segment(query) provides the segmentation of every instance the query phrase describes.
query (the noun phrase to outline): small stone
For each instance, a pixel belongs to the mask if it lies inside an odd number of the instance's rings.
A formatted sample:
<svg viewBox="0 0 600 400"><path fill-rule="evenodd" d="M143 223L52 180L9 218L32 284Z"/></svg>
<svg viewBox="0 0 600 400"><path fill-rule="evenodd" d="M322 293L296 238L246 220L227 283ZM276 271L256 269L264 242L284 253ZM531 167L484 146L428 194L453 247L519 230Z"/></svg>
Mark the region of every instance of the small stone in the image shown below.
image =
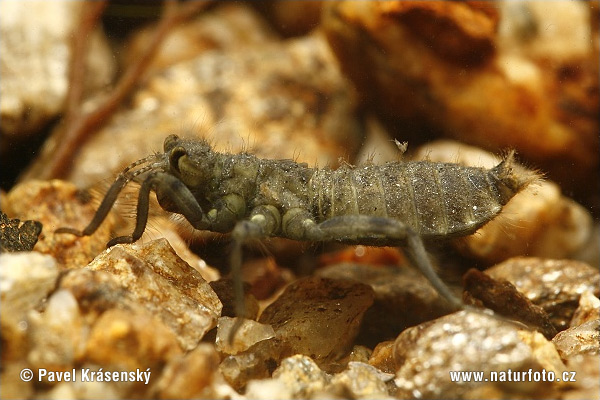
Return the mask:
<svg viewBox="0 0 600 400"><path fill-rule="evenodd" d="M3 206L7 214L18 216L19 218L36 220L42 223L43 229L34 249L39 252L52 255L60 265L69 268L81 268L85 266L97 255L105 249L115 223L114 216L111 212L92 236L79 237L69 234L54 234L55 230L60 227L70 227L82 230L91 220L96 211L96 204L92 201L92 197L85 193L78 190L73 184L59 180L45 181L33 181L25 182L13 187L7 196L7 201Z"/></svg>
<svg viewBox="0 0 600 400"><path fill-rule="evenodd" d="M562 358L567 359L576 355L583 354L600 355L600 318L596 318L595 320L591 320L575 327L569 328L557 334L552 340Z"/></svg>
<svg viewBox="0 0 600 400"><path fill-rule="evenodd" d="M26 338L29 330L28 313L35 308L40 306L47 296L55 287L59 272L57 264L53 257L35 252L0 253L0 301L2 305L2 311L0 315L1 336L3 345L1 355L3 363L24 359L29 348Z"/></svg>
<svg viewBox="0 0 600 400"><path fill-rule="evenodd" d="M388 373L395 373L398 367L395 362L394 357L394 341L387 341L383 342L380 342L375 348L368 362L370 364L382 371Z"/></svg>
<svg viewBox="0 0 600 400"><path fill-rule="evenodd" d="M197 347L187 354L178 356L171 359L165 367L156 386L156 390L159 398L168 399L215 398L212 390L212 386L218 373L219 357L215 349L211 344L205 343L201 343Z"/></svg>
<svg viewBox="0 0 600 400"><path fill-rule="evenodd" d="M358 399L390 399L394 398L390 394L386 383L394 379L394 374L384 373L371 365L360 362L350 362L346 370L333 376L330 384L333 386L339 385L344 387L351 394L351 398Z"/></svg>
<svg viewBox="0 0 600 400"><path fill-rule="evenodd" d="M348 354L359 330L365 312L373 303L374 293L370 286L350 280L332 279L313 277L300 279L290 284L278 299L264 310L259 321L271 325L279 338L290 346L293 354L299 353L310 357L321 365L337 360Z"/></svg>
<svg viewBox="0 0 600 400"><path fill-rule="evenodd" d="M117 277L121 285L135 301L139 303L149 312L160 319L176 333L183 348L189 350L195 348L205 333L216 326L216 321L221 312L222 306L216 294L198 272L178 257L168 242L164 238L145 244L117 245L97 257L87 268L93 271L107 271Z"/></svg>
<svg viewBox="0 0 600 400"><path fill-rule="evenodd" d="M201 258L190 250L189 245L189 241L184 240L178 232L181 224L176 221L161 214L162 215L154 215L149 217L148 225L152 229L147 229L142 236L139 241L143 243L151 241L158 237L166 239L173 248L177 255L194 269L199 272L203 279L209 282L217 281L220 277L220 273L217 269L210 266ZM134 228L130 228L122 234L130 234Z"/></svg>
<svg viewBox="0 0 600 400"><path fill-rule="evenodd" d="M81 311L92 323L102 313L113 308L135 309L144 306L137 303L130 292L122 285L117 276L108 272L100 271L92 271L88 269L80 269L76 270L70 270L62 276L59 285L59 289L65 289L71 292L77 300Z"/></svg>
<svg viewBox="0 0 600 400"><path fill-rule="evenodd" d="M558 374L565 371L565 366L557 350L552 341L547 340L540 332L528 330L520 330L518 333L521 340L528 345L532 353L534 359L548 371L553 371Z"/></svg>
<svg viewBox="0 0 600 400"><path fill-rule="evenodd" d="M348 357L348 362L358 362L367 363L371 356L373 351L369 348L361 345L355 345L352 350Z"/></svg>
<svg viewBox="0 0 600 400"><path fill-rule="evenodd" d="M246 350L258 342L275 337L275 333L273 329L270 325L264 324L248 319L243 319L242 323L238 328L233 339L233 343L229 343L230 333L239 317L234 318L228 317L220 317L217 323L217 335L215 344L218 351L230 355L239 353Z"/></svg>
<svg viewBox="0 0 600 400"><path fill-rule="evenodd" d="M317 273L321 277L336 279L352 279L370 285L375 293L375 302L366 312L359 336L358 341L372 347L376 346L381 341L396 337L398 333L410 326L445 315L451 312L451 307L437 292L420 272L406 265L398 266L380 266L364 265L352 263L342 263L321 268Z"/></svg>
<svg viewBox="0 0 600 400"><path fill-rule="evenodd" d="M273 372L273 378L283 383L292 393L293 398L310 398L312 394L323 391L331 379L330 375L320 369L318 365L309 357L299 354L283 359L279 367Z"/></svg>
<svg viewBox="0 0 600 400"><path fill-rule="evenodd" d="M44 368L51 371L66 371L82 356L85 338L86 327L76 300L70 291L62 289L55 292L49 299L45 310L41 313L30 311L28 321L30 327L28 336L30 348L27 359L31 366L35 368Z"/></svg>
<svg viewBox="0 0 600 400"><path fill-rule="evenodd" d="M2 1L0 5L0 14L4 16L0 21L0 35L3 39L0 43L2 62L0 66L2 100L0 106L2 141L8 136L42 131L43 125L63 111L68 88L70 84L68 70L72 56L72 45L71 40L76 30L83 4L79 2L57 2L35 1L31 2L11 1ZM100 28L96 28L91 34L86 44L88 55L85 61L88 71L85 75L85 91L101 89L110 83L115 70L115 58L111 55L107 41Z"/></svg>
<svg viewBox="0 0 600 400"><path fill-rule="evenodd" d="M483 306L492 310L500 314L524 323L530 327L538 329L547 339L551 339L556 335L557 331L551 323L548 315L542 307L535 305L524 295L517 290L510 282L495 280L482 272L472 268L464 275L465 287L466 291L463 296L466 300L467 304L471 303L476 304L481 302Z"/></svg>
<svg viewBox="0 0 600 400"><path fill-rule="evenodd" d="M258 342L247 350L238 354L229 356L224 359L219 366L219 370L223 375L226 381L236 390L242 390L251 379L262 379L269 378L273 372L278 366L283 354L289 354L290 350L288 345L277 338L273 338Z"/></svg>
<svg viewBox="0 0 600 400"><path fill-rule="evenodd" d="M535 304L541 306L549 314L551 322L559 332L568 327L582 294L586 291L591 291L597 295L600 294L600 271L584 263L571 260L559 260L523 257L518 257L507 260L486 270L485 273L496 279L510 281L522 293Z"/></svg>
<svg viewBox="0 0 600 400"><path fill-rule="evenodd" d="M482 371L488 378L491 371L518 371L523 368L527 369L552 371L559 375L565 369L555 351L554 358L546 356L540 358L536 356L535 349L540 347L539 341L546 341L540 334L533 340L524 341L515 326L483 314L466 311L462 311L408 329L401 333L396 340L394 357L397 368L395 382L398 388L397 396L401 398L460 398L475 387L480 386L482 382L454 382L450 375L450 371ZM556 370L557 363L560 370Z"/></svg>
<svg viewBox="0 0 600 400"><path fill-rule="evenodd" d="M268 400L276 399L281 400L290 400L295 398L293 395L292 389L283 382L276 379L262 379L258 380L253 380L248 383L245 393L245 399Z"/></svg>
<svg viewBox="0 0 600 400"><path fill-rule="evenodd" d="M573 328L581 325L584 323L600 318L600 299L594 295L591 291L584 291L579 300L579 305L574 314L572 318L570 323L570 327Z"/></svg>
<svg viewBox="0 0 600 400"><path fill-rule="evenodd" d="M158 371L161 366L182 353L181 349L176 336L163 322L143 309L133 310L123 310L114 308L105 312L100 316L91 329L85 348L85 360L108 369L130 371L135 371L136 369Z"/></svg>

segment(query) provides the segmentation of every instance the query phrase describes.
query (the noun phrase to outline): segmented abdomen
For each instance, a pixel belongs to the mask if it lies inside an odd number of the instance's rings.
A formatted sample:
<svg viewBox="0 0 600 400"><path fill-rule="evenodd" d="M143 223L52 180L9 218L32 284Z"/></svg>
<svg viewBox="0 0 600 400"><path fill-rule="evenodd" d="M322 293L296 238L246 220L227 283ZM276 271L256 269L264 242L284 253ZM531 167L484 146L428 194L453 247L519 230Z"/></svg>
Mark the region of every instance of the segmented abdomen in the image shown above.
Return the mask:
<svg viewBox="0 0 600 400"><path fill-rule="evenodd" d="M462 166L455 164L436 163L424 161L391 163L379 166L371 166L317 171L311 180L309 189L313 194L309 197L314 200L313 208L316 218L321 221L337 216L358 214L393 218L403 222L423 236L451 236L471 233L497 215L501 209L496 181L486 169Z"/></svg>

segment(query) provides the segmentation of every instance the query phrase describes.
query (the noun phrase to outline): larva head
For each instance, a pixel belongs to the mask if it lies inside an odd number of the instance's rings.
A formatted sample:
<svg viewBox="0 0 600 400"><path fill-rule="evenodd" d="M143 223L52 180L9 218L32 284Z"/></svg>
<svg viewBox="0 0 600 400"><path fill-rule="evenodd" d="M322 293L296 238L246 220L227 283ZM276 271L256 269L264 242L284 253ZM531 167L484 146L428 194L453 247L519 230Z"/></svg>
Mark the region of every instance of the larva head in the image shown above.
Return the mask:
<svg viewBox="0 0 600 400"><path fill-rule="evenodd" d="M491 176L495 179L497 188L499 192L501 204L505 204L516 194L525 188L530 184L542 178L541 175L535 171L530 170L518 164L515 159L515 153L513 149L507 155L503 161L495 167L490 170Z"/></svg>
<svg viewBox="0 0 600 400"><path fill-rule="evenodd" d="M204 141L194 141L182 139L175 135L169 135L164 142L164 151L168 156L170 171L182 181L187 187L192 188L200 187L206 184L208 180L212 177L212 171L214 163L214 153L208 143Z"/></svg>

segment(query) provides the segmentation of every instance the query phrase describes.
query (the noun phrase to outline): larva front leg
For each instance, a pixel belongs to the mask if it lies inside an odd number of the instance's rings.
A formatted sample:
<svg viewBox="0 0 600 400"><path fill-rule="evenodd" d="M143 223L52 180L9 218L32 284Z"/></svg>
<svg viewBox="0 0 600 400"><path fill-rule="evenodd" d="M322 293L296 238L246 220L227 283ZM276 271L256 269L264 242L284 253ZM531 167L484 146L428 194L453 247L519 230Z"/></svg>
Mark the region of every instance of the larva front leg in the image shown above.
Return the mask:
<svg viewBox="0 0 600 400"><path fill-rule="evenodd" d="M147 223L149 206L149 197L150 191L155 190L159 203L163 208L174 211L183 215L191 224L195 229L208 229L209 223L202 209L193 195L187 187L177 178L169 174L161 172L152 172L143 181L139 192L136 213L136 225L133 233L128 236L121 236L113 239L108 243L108 247L121 243L132 243L138 240L142 235L145 229Z"/></svg>
<svg viewBox="0 0 600 400"><path fill-rule="evenodd" d="M114 204L120 192L128 182L128 177L122 174L121 174L113 184L112 184L97 210L91 222L81 231L73 228L62 227L55 230L55 233L61 234L62 233L69 233L80 237L83 236L88 236L92 234L96 231L107 216L110 210Z"/></svg>

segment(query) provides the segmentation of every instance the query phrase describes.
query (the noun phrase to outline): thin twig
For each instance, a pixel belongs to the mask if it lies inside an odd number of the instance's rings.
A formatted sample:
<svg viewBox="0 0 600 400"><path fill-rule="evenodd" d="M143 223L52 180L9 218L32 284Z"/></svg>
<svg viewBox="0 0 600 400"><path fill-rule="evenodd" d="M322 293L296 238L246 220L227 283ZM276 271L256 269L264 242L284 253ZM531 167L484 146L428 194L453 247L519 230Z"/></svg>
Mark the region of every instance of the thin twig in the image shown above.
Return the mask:
<svg viewBox="0 0 600 400"><path fill-rule="evenodd" d="M74 156L80 147L96 129L102 125L118 107L130 92L149 66L152 59L173 27L196 14L209 5L212 1L191 1L181 4L174 0L165 0L163 15L155 31L153 39L148 47L139 59L126 70L112 92L95 110L85 114L74 115L64 121L64 129L59 130L56 135L48 139L44 145L42 153L30 168L20 177L21 181L29 179L48 179L64 177L68 171ZM73 98L78 94L74 93Z"/></svg>
<svg viewBox="0 0 600 400"><path fill-rule="evenodd" d="M73 51L69 72L69 86L67 94L65 116L66 121L72 120L80 111L80 106L82 101L85 84L86 64L86 55L91 33L92 33L101 17L103 12L108 4L107 0L99 1L87 1L83 3L81 17L76 31L73 37L73 43L72 47Z"/></svg>

